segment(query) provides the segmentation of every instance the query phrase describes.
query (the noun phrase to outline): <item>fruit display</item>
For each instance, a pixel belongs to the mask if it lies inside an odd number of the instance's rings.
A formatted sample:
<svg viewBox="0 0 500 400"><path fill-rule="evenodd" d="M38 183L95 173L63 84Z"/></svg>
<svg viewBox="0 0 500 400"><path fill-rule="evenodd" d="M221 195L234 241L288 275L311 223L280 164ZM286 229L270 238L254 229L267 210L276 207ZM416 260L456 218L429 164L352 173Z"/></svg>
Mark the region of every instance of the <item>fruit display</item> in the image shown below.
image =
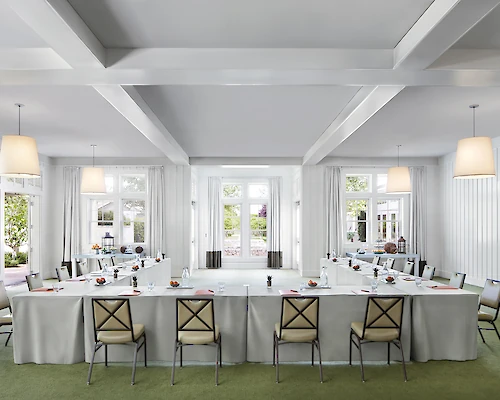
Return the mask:
<svg viewBox="0 0 500 400"><path fill-rule="evenodd" d="M134 271L138 271L139 270L139 266L138 265L134 265L133 267L132 265L132 270Z"/></svg>
<svg viewBox="0 0 500 400"><path fill-rule="evenodd" d="M397 247L395 243L389 242L385 244L384 249L386 253L391 254L396 254L397 252Z"/></svg>
<svg viewBox="0 0 500 400"><path fill-rule="evenodd" d="M317 286L317 282L310 280L308 282L308 286L312 287L316 287Z"/></svg>
<svg viewBox="0 0 500 400"><path fill-rule="evenodd" d="M97 279L96 277L96 282L101 285L103 285L106 281L107 280L103 277L98 277Z"/></svg>
<svg viewBox="0 0 500 400"><path fill-rule="evenodd" d="M160 258L156 258L155 260L156 262L160 262L162 260Z"/></svg>
<svg viewBox="0 0 500 400"><path fill-rule="evenodd" d="M354 265L352 268L355 270L359 270L360 268L360 266L358 265Z"/></svg>
<svg viewBox="0 0 500 400"><path fill-rule="evenodd" d="M332 260L333 262L337 262L338 261L337 258L334 257Z"/></svg>
<svg viewBox="0 0 500 400"><path fill-rule="evenodd" d="M392 282L394 281L394 277L392 276L387 276L386 279L387 282Z"/></svg>
<svg viewBox="0 0 500 400"><path fill-rule="evenodd" d="M178 287L180 285L178 281L172 281L171 279L170 284L172 287Z"/></svg>

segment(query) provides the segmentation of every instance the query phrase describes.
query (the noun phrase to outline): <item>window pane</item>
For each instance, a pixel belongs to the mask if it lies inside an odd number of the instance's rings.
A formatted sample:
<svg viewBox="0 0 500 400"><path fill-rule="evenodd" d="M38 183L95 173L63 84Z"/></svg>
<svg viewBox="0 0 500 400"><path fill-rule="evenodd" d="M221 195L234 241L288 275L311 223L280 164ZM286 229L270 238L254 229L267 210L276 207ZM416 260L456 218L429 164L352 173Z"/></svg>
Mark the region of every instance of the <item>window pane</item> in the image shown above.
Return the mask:
<svg viewBox="0 0 500 400"><path fill-rule="evenodd" d="M360 200L347 200L346 203L346 237L347 241L353 242L358 241L362 242L366 242L367 222L366 223L367 217L368 199L362 199Z"/></svg>
<svg viewBox="0 0 500 400"><path fill-rule="evenodd" d="M386 199L377 201L377 219L378 223L377 230L378 238L390 242L396 242L401 233L401 222L400 199Z"/></svg>
<svg viewBox="0 0 500 400"><path fill-rule="evenodd" d="M229 205L225 204L224 207L224 256L241 256L241 205Z"/></svg>
<svg viewBox="0 0 500 400"><path fill-rule="evenodd" d="M249 197L252 198L267 198L268 196L268 185L266 184L249 184L248 189L249 187Z"/></svg>
<svg viewBox="0 0 500 400"><path fill-rule="evenodd" d="M112 175L107 175L105 176L105 180L106 192L108 193L112 193L114 189L114 179Z"/></svg>
<svg viewBox="0 0 500 400"><path fill-rule="evenodd" d="M378 174L377 177L377 192L380 193L384 193L386 192L387 180L387 175L385 174Z"/></svg>
<svg viewBox="0 0 500 400"><path fill-rule="evenodd" d="M90 200L90 233L89 242L93 244L96 243L101 245L102 239L108 231L112 237L114 235L114 204L112 200L102 200Z"/></svg>
<svg viewBox="0 0 500 400"><path fill-rule="evenodd" d="M146 181L145 174L131 174L129 175L122 175L121 177L122 191L130 193L142 193L146 192Z"/></svg>
<svg viewBox="0 0 500 400"><path fill-rule="evenodd" d="M223 197L226 198L241 198L242 194L242 185L236 184L224 184L223 187Z"/></svg>
<svg viewBox="0 0 500 400"><path fill-rule="evenodd" d="M123 214L123 230L122 239L125 244L134 243L145 243L145 200L123 200L122 206Z"/></svg>
<svg viewBox="0 0 500 400"><path fill-rule="evenodd" d="M370 175L346 175L346 192L371 192L370 185Z"/></svg>
<svg viewBox="0 0 500 400"><path fill-rule="evenodd" d="M250 204L250 227L251 233L250 242L250 256L267 256L267 204Z"/></svg>

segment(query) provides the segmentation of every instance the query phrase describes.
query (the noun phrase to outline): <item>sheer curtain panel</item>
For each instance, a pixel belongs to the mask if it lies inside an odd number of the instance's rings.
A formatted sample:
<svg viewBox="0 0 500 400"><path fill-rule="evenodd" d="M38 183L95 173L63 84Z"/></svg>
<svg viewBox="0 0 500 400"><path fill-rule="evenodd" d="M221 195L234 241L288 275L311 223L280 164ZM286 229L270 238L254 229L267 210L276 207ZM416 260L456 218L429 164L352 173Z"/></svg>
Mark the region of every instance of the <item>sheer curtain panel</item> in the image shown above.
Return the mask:
<svg viewBox="0 0 500 400"><path fill-rule="evenodd" d="M325 253L332 253L333 249L339 257L343 253L342 245L343 241L342 230L343 226L342 221L342 196L343 192L341 184L341 167L325 167L325 202L326 208L325 212L326 220L325 226L326 230L326 249Z"/></svg>
<svg viewBox="0 0 500 400"><path fill-rule="evenodd" d="M223 209L222 198L221 177L208 177L208 191L209 221L208 244L208 250L206 253L206 267L212 269L221 267L222 242L223 240L223 227L222 223L223 217L222 213Z"/></svg>
<svg viewBox="0 0 500 400"><path fill-rule="evenodd" d="M269 198L270 198L268 210L268 219L269 225L268 229L269 237L269 246L267 268L282 268L281 235L281 213L282 181L282 177L274 177L269 179Z"/></svg>
<svg viewBox="0 0 500 400"><path fill-rule="evenodd" d="M426 188L425 167L410 167L411 190L410 199L410 233L409 237L410 251L419 254L421 262L426 260ZM420 266L416 266L419 270L420 270Z"/></svg>
<svg viewBox="0 0 500 400"><path fill-rule="evenodd" d="M164 171L163 167L149 167L148 172L147 183L146 232L146 243L148 250L148 252L153 258L158 251L165 253L166 249L166 246L164 242L165 232L165 214L164 210L165 192L165 186Z"/></svg>
<svg viewBox="0 0 500 400"><path fill-rule="evenodd" d="M68 166L63 169L64 196L63 213L63 256L62 265L68 266L68 270L71 276L72 272L71 258L73 254L81 254L82 249L81 244L81 171L80 167ZM76 270L74 276L78 274Z"/></svg>

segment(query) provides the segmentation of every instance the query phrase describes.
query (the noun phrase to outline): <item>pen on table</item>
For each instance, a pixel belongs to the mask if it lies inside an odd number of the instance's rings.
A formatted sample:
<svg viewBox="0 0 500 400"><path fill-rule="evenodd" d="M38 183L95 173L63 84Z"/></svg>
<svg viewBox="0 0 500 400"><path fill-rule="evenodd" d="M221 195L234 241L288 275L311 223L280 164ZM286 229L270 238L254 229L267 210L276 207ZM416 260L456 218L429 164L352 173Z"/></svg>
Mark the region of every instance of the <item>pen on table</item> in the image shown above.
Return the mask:
<svg viewBox="0 0 500 400"><path fill-rule="evenodd" d="M369 290L361 290L361 292L371 293L370 292Z"/></svg>

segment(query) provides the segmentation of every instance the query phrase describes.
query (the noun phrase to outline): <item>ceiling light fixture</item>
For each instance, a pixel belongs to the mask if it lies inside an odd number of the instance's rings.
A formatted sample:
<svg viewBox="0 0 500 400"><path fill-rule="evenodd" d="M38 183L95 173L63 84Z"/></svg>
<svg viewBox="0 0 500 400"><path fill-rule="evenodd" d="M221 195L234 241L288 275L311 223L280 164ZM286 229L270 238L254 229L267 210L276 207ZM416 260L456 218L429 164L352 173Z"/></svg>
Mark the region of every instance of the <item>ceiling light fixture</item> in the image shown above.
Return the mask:
<svg viewBox="0 0 500 400"><path fill-rule="evenodd" d="M407 167L399 167L399 149L402 145L397 145L398 151L397 163L397 167L393 167L389 168L388 173L387 182L386 193L411 193L411 186L409 168Z"/></svg>
<svg viewBox="0 0 500 400"><path fill-rule="evenodd" d="M0 175L13 178L40 178L40 168L37 147L35 139L31 137L21 135L21 108L25 106L16 102L15 106L18 107L18 135L4 135L2 138L0 154Z"/></svg>
<svg viewBox="0 0 500 400"><path fill-rule="evenodd" d="M95 149L96 145L91 145L92 149L92 167L85 167L82 172L81 193L84 194L106 194L106 189L104 173L104 169L102 168L95 167Z"/></svg>
<svg viewBox="0 0 500 400"><path fill-rule="evenodd" d="M222 168L235 168L239 169L250 168L268 168L271 166L267 165L221 165Z"/></svg>
<svg viewBox="0 0 500 400"><path fill-rule="evenodd" d="M469 179L488 178L496 176L492 142L491 137L475 137L475 112L479 105L474 104L469 106L473 111L473 137L459 140L456 154L454 176L455 179Z"/></svg>

